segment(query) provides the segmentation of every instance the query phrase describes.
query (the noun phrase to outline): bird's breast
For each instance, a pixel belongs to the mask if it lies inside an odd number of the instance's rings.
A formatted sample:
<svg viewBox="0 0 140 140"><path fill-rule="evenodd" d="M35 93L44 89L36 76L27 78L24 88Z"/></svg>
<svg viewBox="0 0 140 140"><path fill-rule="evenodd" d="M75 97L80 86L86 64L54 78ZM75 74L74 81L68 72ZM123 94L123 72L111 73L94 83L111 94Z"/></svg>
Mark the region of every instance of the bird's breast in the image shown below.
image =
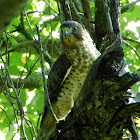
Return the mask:
<svg viewBox="0 0 140 140"><path fill-rule="evenodd" d="M65 47L63 51L67 56L70 61L71 61L72 67L69 73L65 79L61 86L59 95L57 99L56 105L58 108L58 114L55 115L61 120L65 118L67 116L74 104L74 102L77 98L78 97L84 83L86 77L95 59L97 59L100 54L98 51L91 42L85 41L87 42L79 42L71 46L66 46ZM66 49L65 49L66 47L68 48Z"/></svg>
<svg viewBox="0 0 140 140"><path fill-rule="evenodd" d="M98 51L94 46L92 43L92 42L79 42L74 45L69 47L69 50L68 48L66 52L65 52L67 56L71 62L73 66L74 67L78 69L80 69L80 71L82 71L86 69L88 69L92 66L93 62L98 56Z"/></svg>

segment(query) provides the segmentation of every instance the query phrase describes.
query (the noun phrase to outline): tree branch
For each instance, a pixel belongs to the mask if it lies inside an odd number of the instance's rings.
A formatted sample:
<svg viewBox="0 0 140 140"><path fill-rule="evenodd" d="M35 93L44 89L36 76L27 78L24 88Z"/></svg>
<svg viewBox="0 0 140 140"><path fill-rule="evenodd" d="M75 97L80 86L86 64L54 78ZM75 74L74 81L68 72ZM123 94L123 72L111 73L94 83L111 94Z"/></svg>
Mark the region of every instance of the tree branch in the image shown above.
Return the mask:
<svg viewBox="0 0 140 140"><path fill-rule="evenodd" d="M23 10L24 7L27 2L27 0L20 0L22 1L16 0L1 0L0 3L0 37L3 31L5 31L6 28L14 17L17 15L18 15L19 11Z"/></svg>
<svg viewBox="0 0 140 140"><path fill-rule="evenodd" d="M36 88L39 89L40 87L40 82L42 79L41 73L40 72L40 76L30 76L27 78L23 88L32 89ZM17 80L18 82L18 87L19 87L23 84L24 80L24 77L18 78L20 77L11 77L11 81L12 80L15 87L16 89L17 87ZM3 89L7 88L3 85L2 81L6 80L5 79L4 77L0 77L1 81L0 79L0 88L5 88ZM8 84L8 88L11 88L10 84L9 86Z"/></svg>
<svg viewBox="0 0 140 140"><path fill-rule="evenodd" d="M136 103L128 104L126 105L120 110L119 111L113 119L111 124L113 124L122 121L120 122L126 121L126 119L130 116L131 116L135 113L140 113L140 102L138 102Z"/></svg>
<svg viewBox="0 0 140 140"><path fill-rule="evenodd" d="M10 46L9 49L8 53L11 52L20 52L25 53L25 52L34 54L38 54L38 53L35 48L38 48L37 42L34 40L28 40L30 41L26 41ZM44 55L46 63L47 61L50 65L51 63L52 47L53 49L53 57L58 58L60 56L61 52L61 46L60 39L54 39L52 44L52 40L50 38L47 43L47 51L43 52L45 53ZM42 40L43 47L44 46L46 45L46 39ZM4 49L2 49L3 51L6 47L5 44L1 47ZM5 55L5 53L1 54L4 55Z"/></svg>
<svg viewBox="0 0 140 140"><path fill-rule="evenodd" d="M18 31L24 35L27 40L32 40L32 36L31 35L27 30L25 27L24 22L23 12L21 12L20 17L20 23L18 27L16 27L17 31Z"/></svg>
<svg viewBox="0 0 140 140"><path fill-rule="evenodd" d="M140 76L136 74L132 73L127 73L123 75L118 83L118 84L120 87L120 91L125 91L129 88L134 84L139 81L140 81Z"/></svg>
<svg viewBox="0 0 140 140"><path fill-rule="evenodd" d="M89 0L82 0L81 2L83 7L84 15L85 19L89 19L86 21L84 19L84 21L86 28L90 34L93 39L95 38L93 38L94 36L93 29L93 25L92 20L93 22L92 17L92 13L91 12Z"/></svg>
<svg viewBox="0 0 140 140"><path fill-rule="evenodd" d="M20 119L21 121L20 128L21 132L20 130L21 134L21 136L20 136L22 139L22 135L23 136L25 140L29 140L28 139L25 132L24 123L24 112L21 100L20 96L17 89L16 89L10 76L9 70L7 66L7 65L2 57L1 53L0 52L0 57L4 65L4 68L6 72L6 78L7 82L11 87L13 90L15 94L15 96L17 100L16 100L19 110Z"/></svg>
<svg viewBox="0 0 140 140"><path fill-rule="evenodd" d="M122 42L121 39L120 24L120 9L119 4L120 6L120 1L118 0L111 0L110 4L111 6L110 5L111 11L110 9L112 23L113 29L115 36L116 39L117 37L118 41Z"/></svg>
<svg viewBox="0 0 140 140"><path fill-rule="evenodd" d="M121 10L121 14L122 14L127 11L138 2L140 2L140 0L137 0L133 2L128 4L129 5L124 6Z"/></svg>
<svg viewBox="0 0 140 140"><path fill-rule="evenodd" d="M140 56L139 53L135 50L136 49L132 47L129 43L124 40L123 41L126 45L127 46L132 49L139 58L140 60Z"/></svg>
<svg viewBox="0 0 140 140"><path fill-rule="evenodd" d="M79 22L80 24L81 22L81 16L79 15L77 10L72 0L59 0L61 8L62 10L63 8L63 14L65 19L63 20L75 20Z"/></svg>
<svg viewBox="0 0 140 140"><path fill-rule="evenodd" d="M3 112L4 112L10 123L11 125L12 123L8 115L5 110L1 107L0 108Z"/></svg>
<svg viewBox="0 0 140 140"><path fill-rule="evenodd" d="M129 38L123 36L122 38L125 40L126 40L136 43L140 44L140 41L139 41Z"/></svg>
<svg viewBox="0 0 140 140"><path fill-rule="evenodd" d="M112 124L112 120L114 117L119 118L115 116L117 115L124 106L124 100L128 100L129 96L125 96L128 88L140 79L139 76L128 73L124 74L123 76L119 76L119 73L113 68L112 64L113 63L109 64L111 60L118 61L118 56L120 61L122 60L123 56L122 50L118 46L118 42L120 41L116 41L110 46L109 46L107 50L94 62L92 67L89 72L79 96L76 101L72 111L67 118L63 124L63 122L58 125L58 130L61 129L61 131L60 135L57 139L61 138L65 139L69 138L70 139L77 137L78 139L82 135L84 138L91 139L94 137L97 139L103 139L112 138L121 139L122 135L122 131L126 123L120 121L126 118L124 118L126 114L131 115L130 112L127 112L128 108L125 108L121 116L122 118L119 119L119 121L114 120L114 124ZM115 133L116 128L117 130L119 126L119 132ZM116 50L117 57L113 54ZM137 105L137 110L135 110L137 113L138 107ZM124 112L125 114L124 116L123 114ZM102 132L102 134L100 133L98 132ZM89 131L90 129L91 133ZM107 60L105 59L108 58ZM127 118L128 116L125 117Z"/></svg>
<svg viewBox="0 0 140 140"><path fill-rule="evenodd" d="M140 138L140 136L136 127L133 117L131 116L129 120L127 121L129 121L128 124L129 125L128 128L131 133L133 137L133 140L139 140Z"/></svg>
<svg viewBox="0 0 140 140"><path fill-rule="evenodd" d="M44 103L45 107L47 105L48 108L52 115L55 122L57 122L57 119L55 114L54 113L50 100L48 90L47 84L45 76L45 72L44 59L44 51L42 45L40 33L38 26L36 24L36 27L38 35L38 45L40 48L39 47L40 53L41 62L40 60L42 72L42 74L44 86Z"/></svg>
<svg viewBox="0 0 140 140"><path fill-rule="evenodd" d="M102 43L103 45L103 40L105 43L105 37L107 37L107 40L110 39L111 36L113 32L113 28L111 18L109 11L109 7L107 1L108 0L96 0L95 3L96 10L95 11L95 30L97 41L96 40L96 45L99 51L100 50L102 52L107 48L103 48ZM112 43L108 44L111 45L111 44Z"/></svg>

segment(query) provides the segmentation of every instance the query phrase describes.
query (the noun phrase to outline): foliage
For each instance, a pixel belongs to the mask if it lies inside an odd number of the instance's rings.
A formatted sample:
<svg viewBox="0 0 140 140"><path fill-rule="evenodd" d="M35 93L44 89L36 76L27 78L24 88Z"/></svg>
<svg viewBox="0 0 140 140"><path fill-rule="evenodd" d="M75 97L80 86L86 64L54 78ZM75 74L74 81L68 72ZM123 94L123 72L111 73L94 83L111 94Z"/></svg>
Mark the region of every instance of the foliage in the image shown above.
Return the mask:
<svg viewBox="0 0 140 140"><path fill-rule="evenodd" d="M43 47L47 50L47 52L51 59L51 61L46 60L45 64L46 74L47 75L53 62L57 59L59 55L56 55L57 51L61 51L53 48L49 48L49 46L60 46L59 43L54 44L54 40L60 42L59 40L61 13L60 14L58 3L54 0L48 0L44 1L38 0L29 0L24 10L16 17L12 21L3 34L1 41L0 55L0 67L1 65L0 74L0 90L1 88L0 97L0 112L1 116L0 123L0 137L4 139L9 140L13 139L15 140L19 139L20 135L21 124L20 107L16 97L15 90L19 95L22 105L24 113L24 126L26 135L29 140L34 138L36 136L40 123L40 116L42 115L44 106L43 101L44 95L43 84L43 80L36 81L31 80L27 81L28 78L33 77L41 76L41 67L40 63L39 58L40 57L37 45L31 45L30 41L34 40L38 40L38 36L35 25L39 25L40 33L42 41L45 40ZM122 13L120 19L121 31L123 39L130 44L124 43L125 60L126 66L126 71L134 72L140 74L140 55L140 18L139 14L140 4L138 3L133 5L129 10ZM133 96L136 96L139 91L139 83L132 86ZM95 12L94 14L95 6L94 1L90 1L90 6L94 20ZM121 8L132 3L127 0L121 0ZM39 87L30 86L30 88L25 86L25 81L29 85L35 82L39 82ZM22 47L17 45L20 43L23 43ZM8 73L10 73L10 77L7 81ZM12 85L11 79L13 81L14 87ZM49 41L50 45L46 43L50 40L52 41ZM137 117L137 123L140 123ZM22 78L24 81L20 82ZM17 82L14 82L15 78ZM5 67L8 66L8 68Z"/></svg>

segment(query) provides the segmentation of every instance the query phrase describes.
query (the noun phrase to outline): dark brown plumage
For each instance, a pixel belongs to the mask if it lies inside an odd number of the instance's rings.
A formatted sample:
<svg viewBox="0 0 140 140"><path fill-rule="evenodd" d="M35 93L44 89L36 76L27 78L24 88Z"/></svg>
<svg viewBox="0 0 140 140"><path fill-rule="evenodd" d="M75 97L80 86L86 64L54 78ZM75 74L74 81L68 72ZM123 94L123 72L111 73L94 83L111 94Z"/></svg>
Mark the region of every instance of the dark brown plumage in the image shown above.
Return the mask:
<svg viewBox="0 0 140 140"><path fill-rule="evenodd" d="M62 54L60 57L55 63L48 77L48 82L47 84L51 102L54 112L59 122L59 120L61 120L65 119L68 114L73 106L75 101L77 98L79 94L90 68L95 60L100 56L100 52L96 49L90 36L88 32L82 26L82 25L75 21L65 21L61 26L61 31L60 36L62 44ZM50 112L47 110L45 110L41 126L37 140L47 140L56 127L56 125L52 117Z"/></svg>

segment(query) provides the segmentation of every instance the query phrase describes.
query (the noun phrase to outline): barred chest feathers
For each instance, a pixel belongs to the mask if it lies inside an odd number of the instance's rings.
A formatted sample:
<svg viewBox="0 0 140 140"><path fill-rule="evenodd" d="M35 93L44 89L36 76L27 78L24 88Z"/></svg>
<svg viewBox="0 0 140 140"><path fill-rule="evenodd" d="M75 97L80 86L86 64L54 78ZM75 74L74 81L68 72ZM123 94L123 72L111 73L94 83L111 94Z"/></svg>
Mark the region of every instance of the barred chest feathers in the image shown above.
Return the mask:
<svg viewBox="0 0 140 140"><path fill-rule="evenodd" d="M70 48L68 48L63 50L69 59L71 61L72 65L68 71L61 85L62 85L61 92L60 90L59 96L57 99L57 105L59 112L57 116L58 120L62 120L67 116L74 104L74 102L77 98L80 92L90 68L95 60L99 57L100 53L95 47L92 42L92 40L85 40L83 41L78 41L72 46L66 46Z"/></svg>

